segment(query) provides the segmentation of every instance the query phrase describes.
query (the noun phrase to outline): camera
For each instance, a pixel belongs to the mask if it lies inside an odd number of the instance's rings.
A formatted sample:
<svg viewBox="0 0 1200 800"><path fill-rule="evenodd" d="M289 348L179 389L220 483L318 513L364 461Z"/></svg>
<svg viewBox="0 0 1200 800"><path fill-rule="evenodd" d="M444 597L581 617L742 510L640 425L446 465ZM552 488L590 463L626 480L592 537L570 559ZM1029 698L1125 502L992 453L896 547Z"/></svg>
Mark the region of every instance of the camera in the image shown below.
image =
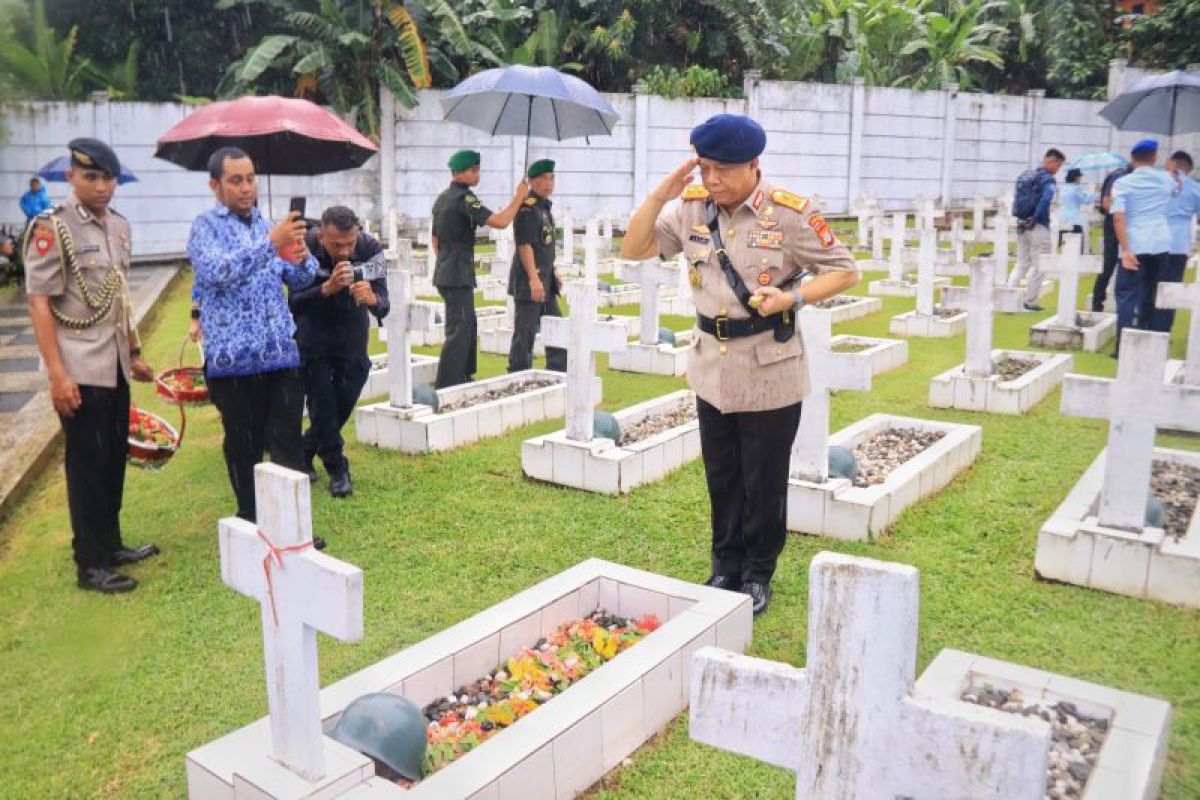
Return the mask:
<svg viewBox="0 0 1200 800"><path fill-rule="evenodd" d="M381 254L363 263L351 263L355 282L368 281L386 277L386 263Z"/></svg>

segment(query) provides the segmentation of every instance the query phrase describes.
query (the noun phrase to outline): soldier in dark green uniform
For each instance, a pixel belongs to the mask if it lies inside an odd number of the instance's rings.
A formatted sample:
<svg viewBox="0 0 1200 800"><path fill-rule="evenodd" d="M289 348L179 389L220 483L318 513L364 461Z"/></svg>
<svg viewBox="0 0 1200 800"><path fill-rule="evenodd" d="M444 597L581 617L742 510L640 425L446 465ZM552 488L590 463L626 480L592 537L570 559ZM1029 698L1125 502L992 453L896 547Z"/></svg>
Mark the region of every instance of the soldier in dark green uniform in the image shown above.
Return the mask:
<svg viewBox="0 0 1200 800"><path fill-rule="evenodd" d="M514 226L515 252L510 272L508 294L514 298L515 313L514 330L509 353L508 372L531 369L535 336L539 332L541 316L561 316L558 298L562 288L554 270L555 252L555 227L549 198L555 187L555 161L543 159L532 163L526 172L531 192L520 207ZM546 347L546 369L565 372L568 352L563 348Z"/></svg>
<svg viewBox="0 0 1200 800"><path fill-rule="evenodd" d="M461 149L448 160L453 182L439 195L433 207L433 245L437 255L433 282L445 304L445 340L440 357L435 388L454 386L471 380L476 370L477 327L474 306L475 277L474 266L475 230L483 225L502 230L510 224L528 193L527 182L522 178L511 201L502 211L495 213L482 204L472 190L480 181L480 153Z"/></svg>

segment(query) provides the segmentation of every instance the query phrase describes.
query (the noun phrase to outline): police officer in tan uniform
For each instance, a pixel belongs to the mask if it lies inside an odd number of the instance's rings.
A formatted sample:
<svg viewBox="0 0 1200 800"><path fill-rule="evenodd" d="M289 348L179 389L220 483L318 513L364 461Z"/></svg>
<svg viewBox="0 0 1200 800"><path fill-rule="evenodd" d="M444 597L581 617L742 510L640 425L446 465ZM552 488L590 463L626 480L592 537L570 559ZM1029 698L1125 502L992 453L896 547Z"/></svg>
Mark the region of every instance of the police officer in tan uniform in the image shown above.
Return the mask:
<svg viewBox="0 0 1200 800"><path fill-rule="evenodd" d="M72 189L64 204L36 216L25 236L26 290L36 339L48 374L50 397L66 435L65 469L78 587L105 593L125 592L137 588L135 578L114 571L116 567L138 562L159 552L153 544L131 549L123 543L119 520L126 462L130 402L129 379L151 381L154 373L141 356L140 342L134 329L126 279L130 263L131 241L129 222L109 206L121 168L115 153L101 141L83 138L69 142L70 162L67 177Z"/></svg>
<svg viewBox="0 0 1200 800"><path fill-rule="evenodd" d="M809 382L803 347L796 330L795 315L805 304L821 301L853 286L859 278L853 259L811 201L772 184L760 173L758 158L767 143L764 129L748 117L721 113L693 129L690 141L697 155L670 173L632 215L621 251L625 259L668 258L685 253L697 312L697 333L689 356L688 381L697 396L702 451L712 511L712 572L707 585L744 592L752 598L754 615L764 612L770 600L770 582L786 538L786 502L790 452ZM798 281L808 272L816 276L802 285ZM691 183L698 166L702 184ZM677 197L682 202L664 210Z"/></svg>

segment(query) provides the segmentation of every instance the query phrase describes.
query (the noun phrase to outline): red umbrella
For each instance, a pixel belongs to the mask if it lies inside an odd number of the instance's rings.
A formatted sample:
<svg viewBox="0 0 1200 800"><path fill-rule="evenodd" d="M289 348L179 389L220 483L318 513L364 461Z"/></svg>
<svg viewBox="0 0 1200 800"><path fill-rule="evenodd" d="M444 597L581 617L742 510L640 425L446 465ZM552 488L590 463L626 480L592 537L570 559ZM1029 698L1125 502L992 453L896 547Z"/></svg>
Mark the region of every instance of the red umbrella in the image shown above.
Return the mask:
<svg viewBox="0 0 1200 800"><path fill-rule="evenodd" d="M359 167L378 150L377 146L330 111L307 100L268 96L246 96L233 101L216 102L199 108L169 130L158 140L155 156L194 171L206 170L209 156L222 146L238 146L250 155L259 173L267 175L317 175Z"/></svg>

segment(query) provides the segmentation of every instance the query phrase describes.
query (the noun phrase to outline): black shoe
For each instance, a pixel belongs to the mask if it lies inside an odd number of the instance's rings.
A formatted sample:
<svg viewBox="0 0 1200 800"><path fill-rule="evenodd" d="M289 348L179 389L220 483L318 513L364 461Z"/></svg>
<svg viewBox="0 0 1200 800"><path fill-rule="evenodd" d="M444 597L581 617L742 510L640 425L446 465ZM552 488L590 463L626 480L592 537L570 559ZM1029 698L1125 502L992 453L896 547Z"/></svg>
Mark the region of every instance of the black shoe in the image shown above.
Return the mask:
<svg viewBox="0 0 1200 800"><path fill-rule="evenodd" d="M136 563L160 553L159 548L153 544L149 544L135 548L123 548L116 551L112 555L112 561L115 566L121 566Z"/></svg>
<svg viewBox="0 0 1200 800"><path fill-rule="evenodd" d="M319 536L314 536L312 541L314 549L320 551L325 549L327 545L326 540Z"/></svg>
<svg viewBox="0 0 1200 800"><path fill-rule="evenodd" d="M765 612L769 604L771 596L771 590L769 582L765 584L754 581L743 581L741 588L742 593L746 594L752 598L752 614L756 617Z"/></svg>
<svg viewBox="0 0 1200 800"><path fill-rule="evenodd" d="M1045 310L1044 307L1035 303L1026 303L1028 302L1022 304L1025 311L1034 312L1041 312Z"/></svg>
<svg viewBox="0 0 1200 800"><path fill-rule="evenodd" d="M319 479L319 473L313 462L313 458L309 457L306 461L307 467L306 471L310 480L310 484L315 484Z"/></svg>
<svg viewBox="0 0 1200 800"><path fill-rule="evenodd" d="M77 580L77 586L82 589L108 594L128 592L137 588L137 581L132 577L118 573L108 568L80 569Z"/></svg>
<svg viewBox="0 0 1200 800"><path fill-rule="evenodd" d="M352 494L353 488L350 474L348 469L341 473L330 476L330 493L333 497L338 498L346 497Z"/></svg>
<svg viewBox="0 0 1200 800"><path fill-rule="evenodd" d="M742 582L739 576L711 575L704 583L704 585L714 588L722 589L730 591L738 591L741 587Z"/></svg>

